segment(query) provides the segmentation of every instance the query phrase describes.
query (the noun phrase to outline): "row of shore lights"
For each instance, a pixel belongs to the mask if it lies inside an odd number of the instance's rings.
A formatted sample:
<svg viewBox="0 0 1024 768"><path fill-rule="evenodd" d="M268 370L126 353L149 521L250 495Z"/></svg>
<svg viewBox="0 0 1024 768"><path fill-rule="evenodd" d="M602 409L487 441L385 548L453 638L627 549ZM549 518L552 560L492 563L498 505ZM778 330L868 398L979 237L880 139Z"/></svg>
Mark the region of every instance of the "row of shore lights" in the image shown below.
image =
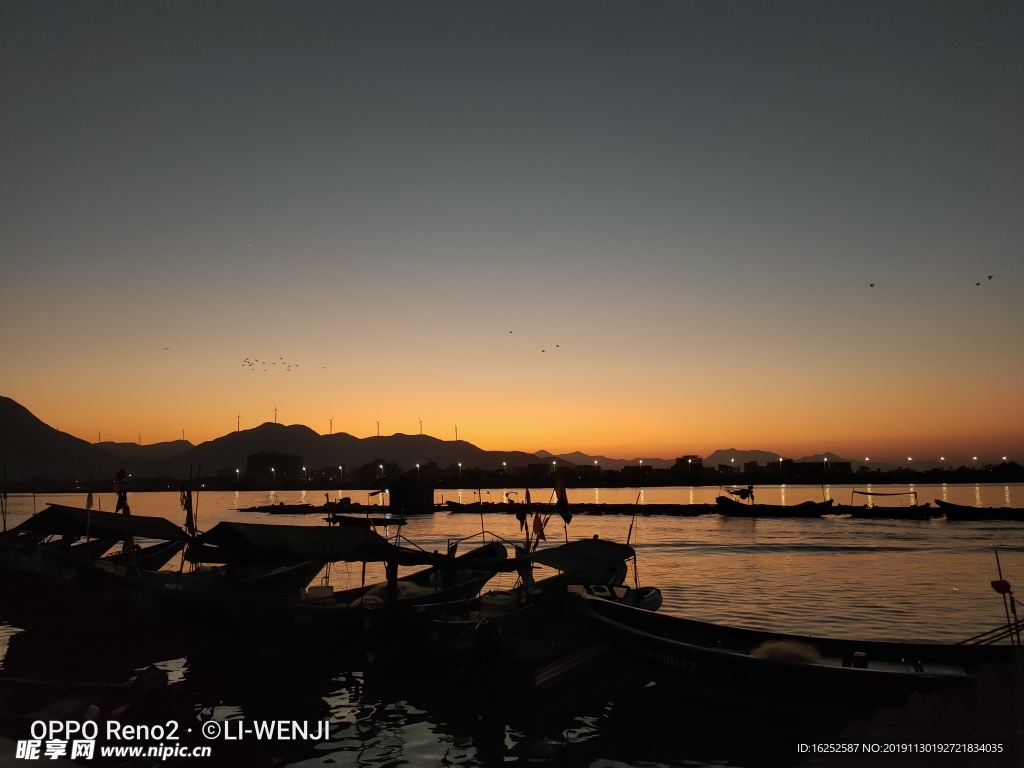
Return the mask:
<svg viewBox="0 0 1024 768"><path fill-rule="evenodd" d="M972 468L976 467L977 456L972 456ZM735 470L735 458L730 459L732 469ZM826 468L829 461L827 457L823 457L823 462ZM941 462L947 461L944 456L940 458L940 469L941 467ZM912 457L908 457L908 468L913 460ZM1002 460L1005 463L1009 458L1003 455ZM780 467L784 460L781 456L779 459ZM865 457L865 461L866 465L870 461L869 457ZM688 464L690 464L691 460L688 460ZM642 459L640 463L642 467ZM597 462L595 462L596 467Z"/></svg>
<svg viewBox="0 0 1024 768"><path fill-rule="evenodd" d="M339 480L343 481L343 465L339 465ZM502 462L504 473L507 479L507 462ZM419 479L421 465L416 463L417 479ZM458 463L460 481L462 476L462 462ZM379 464L382 480L384 476L384 465ZM978 456L972 456L972 468L975 466ZM730 460L733 471L735 468L735 460L734 457ZM236 469L236 482L240 477L240 469ZM276 472L275 468L271 467L271 472L276 480ZM827 469L828 458L824 456L823 462ZM913 459L908 456L908 468ZM594 460L595 469L598 469L598 461ZM307 470L305 466L302 469L304 477ZM1003 456L1001 461L1006 462L1008 457ZM553 472L556 465L556 461L552 462ZM780 456L779 461L781 466L784 459ZM940 457L940 463L945 461L945 457ZM642 469L643 460L640 458L639 463ZM865 464L871 460L867 457L865 457ZM692 461L688 459L688 466Z"/></svg>
<svg viewBox="0 0 1024 768"><path fill-rule="evenodd" d="M972 456L972 469L976 464L978 458L977 456ZM941 463L947 461L943 455L940 459L940 466L941 468ZM912 457L908 457L908 468L913 460ZM1006 462L1007 461L1007 457L1003 456L1001 461ZM825 457L823 461L827 464L829 458ZM867 457L865 457L865 463L867 463L871 460ZM782 460L780 457L780 463Z"/></svg>

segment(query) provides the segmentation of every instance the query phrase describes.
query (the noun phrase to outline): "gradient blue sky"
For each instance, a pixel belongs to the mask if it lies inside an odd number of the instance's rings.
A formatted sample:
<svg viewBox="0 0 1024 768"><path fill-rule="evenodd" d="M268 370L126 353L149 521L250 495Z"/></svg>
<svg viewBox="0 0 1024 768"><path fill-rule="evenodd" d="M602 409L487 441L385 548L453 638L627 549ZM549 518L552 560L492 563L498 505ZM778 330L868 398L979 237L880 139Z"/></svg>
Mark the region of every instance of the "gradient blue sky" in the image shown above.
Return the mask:
<svg viewBox="0 0 1024 768"><path fill-rule="evenodd" d="M423 432L490 448L668 457L729 447L884 458L1024 454L1024 44L1024 4L1002 2L588 2L4 2L0 7L0 245L3 267L0 390L54 426L89 440L203 440L278 417L278 421L361 435Z"/></svg>

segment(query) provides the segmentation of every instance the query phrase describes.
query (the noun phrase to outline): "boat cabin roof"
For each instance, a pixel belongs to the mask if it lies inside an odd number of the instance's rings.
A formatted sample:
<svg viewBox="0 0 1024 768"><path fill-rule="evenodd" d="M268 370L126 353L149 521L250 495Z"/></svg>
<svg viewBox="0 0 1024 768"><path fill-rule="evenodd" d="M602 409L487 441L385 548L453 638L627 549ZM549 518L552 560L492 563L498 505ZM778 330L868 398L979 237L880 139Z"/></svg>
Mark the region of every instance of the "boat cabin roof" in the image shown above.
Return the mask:
<svg viewBox="0 0 1024 768"><path fill-rule="evenodd" d="M519 562L527 561L547 566L564 572L581 571L603 563L625 561L635 556L635 550L630 546L601 539L592 538L568 542L557 546L539 550L523 558L518 558Z"/></svg>
<svg viewBox="0 0 1024 768"><path fill-rule="evenodd" d="M188 535L179 527L165 518L126 515L54 504L49 504L46 508L33 515L10 531L13 536L31 532L52 535L123 539L129 536L172 541L188 541Z"/></svg>
<svg viewBox="0 0 1024 768"><path fill-rule="evenodd" d="M192 562L262 562L337 561L358 562L389 561L404 565L433 564L441 558L437 555L395 546L366 526L305 526L226 522L221 522L199 537L187 556Z"/></svg>

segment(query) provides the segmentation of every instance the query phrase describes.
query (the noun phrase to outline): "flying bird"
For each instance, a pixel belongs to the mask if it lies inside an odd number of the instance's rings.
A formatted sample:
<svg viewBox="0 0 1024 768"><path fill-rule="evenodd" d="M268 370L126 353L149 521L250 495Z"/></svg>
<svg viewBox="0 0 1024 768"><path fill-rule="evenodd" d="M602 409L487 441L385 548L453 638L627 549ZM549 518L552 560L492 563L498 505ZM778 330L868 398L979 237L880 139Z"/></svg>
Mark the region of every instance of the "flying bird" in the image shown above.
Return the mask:
<svg viewBox="0 0 1024 768"><path fill-rule="evenodd" d="M870 282L869 287L875 287L875 283L871 283Z"/></svg>

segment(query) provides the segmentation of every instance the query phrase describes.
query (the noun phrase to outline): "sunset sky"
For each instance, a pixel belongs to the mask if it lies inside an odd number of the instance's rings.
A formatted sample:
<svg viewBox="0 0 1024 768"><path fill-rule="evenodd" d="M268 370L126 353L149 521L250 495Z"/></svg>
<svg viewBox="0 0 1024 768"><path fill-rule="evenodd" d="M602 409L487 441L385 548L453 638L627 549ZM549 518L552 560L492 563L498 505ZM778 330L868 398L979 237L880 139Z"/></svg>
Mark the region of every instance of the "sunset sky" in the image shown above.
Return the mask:
<svg viewBox="0 0 1024 768"><path fill-rule="evenodd" d="M0 389L50 425L90 441L204 441L274 420L366 436L422 432L500 450L583 451L612 457L706 455L717 448L762 449L793 457L828 451L850 458L1024 459L1024 4L1017 2L529 2L24 2L0 4Z"/></svg>

